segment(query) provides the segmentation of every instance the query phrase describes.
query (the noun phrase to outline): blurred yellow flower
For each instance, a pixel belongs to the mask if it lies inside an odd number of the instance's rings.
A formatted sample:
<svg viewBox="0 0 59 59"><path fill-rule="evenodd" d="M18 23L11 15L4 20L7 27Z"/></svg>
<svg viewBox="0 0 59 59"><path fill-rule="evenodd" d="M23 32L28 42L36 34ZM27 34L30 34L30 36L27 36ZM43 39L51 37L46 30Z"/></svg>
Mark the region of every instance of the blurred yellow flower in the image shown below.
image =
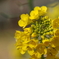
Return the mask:
<svg viewBox="0 0 59 59"><path fill-rule="evenodd" d="M46 39L44 39L43 41L42 39L42 44L43 42L46 47L47 47L51 45L50 40Z"/></svg>
<svg viewBox="0 0 59 59"><path fill-rule="evenodd" d="M32 33L31 37L37 37L37 34L36 33Z"/></svg>
<svg viewBox="0 0 59 59"><path fill-rule="evenodd" d="M36 52L35 55L37 58L41 58L41 56L41 55L43 55L38 52Z"/></svg>
<svg viewBox="0 0 59 59"><path fill-rule="evenodd" d="M59 28L59 18L55 19L52 21L52 27L56 29Z"/></svg>
<svg viewBox="0 0 59 59"><path fill-rule="evenodd" d="M59 2L54 2L48 5L46 6L48 6L48 10L47 15L52 19L54 19L59 16Z"/></svg>
<svg viewBox="0 0 59 59"><path fill-rule="evenodd" d="M28 53L31 57L34 53L34 50L30 48L28 48Z"/></svg>
<svg viewBox="0 0 59 59"><path fill-rule="evenodd" d="M15 34L15 38L18 39L20 39L23 34L23 32L16 30Z"/></svg>
<svg viewBox="0 0 59 59"><path fill-rule="evenodd" d="M33 9L36 10L41 11L41 7L37 6Z"/></svg>
<svg viewBox="0 0 59 59"><path fill-rule="evenodd" d="M54 33L55 36L59 36L59 29L56 29Z"/></svg>
<svg viewBox="0 0 59 59"><path fill-rule="evenodd" d="M45 45L43 43L39 43L36 48L37 50L40 54L44 54L45 53L44 48L45 50Z"/></svg>
<svg viewBox="0 0 59 59"><path fill-rule="evenodd" d="M47 7L46 6L42 6L41 9L43 12L47 12Z"/></svg>
<svg viewBox="0 0 59 59"><path fill-rule="evenodd" d="M51 43L55 45L55 46L59 46L59 36L54 36L52 39Z"/></svg>
<svg viewBox="0 0 59 59"><path fill-rule="evenodd" d="M47 55L46 59L54 59L55 57L55 56L52 52L52 50L51 49L47 49ZM55 49L53 52L56 52Z"/></svg>
<svg viewBox="0 0 59 59"><path fill-rule="evenodd" d="M47 12L47 7L46 6L42 6L41 9L40 13L39 11L40 16L44 16Z"/></svg>

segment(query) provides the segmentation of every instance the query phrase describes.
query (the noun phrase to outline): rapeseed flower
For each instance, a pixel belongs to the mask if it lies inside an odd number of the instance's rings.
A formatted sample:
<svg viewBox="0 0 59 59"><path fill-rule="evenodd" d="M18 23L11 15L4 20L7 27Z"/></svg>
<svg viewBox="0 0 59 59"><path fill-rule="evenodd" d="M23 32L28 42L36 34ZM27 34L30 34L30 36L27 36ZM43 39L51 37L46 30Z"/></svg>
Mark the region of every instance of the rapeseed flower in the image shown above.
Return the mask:
<svg viewBox="0 0 59 59"><path fill-rule="evenodd" d="M28 34L29 36L32 32L32 31L31 27L27 28L24 28L24 33Z"/></svg>
<svg viewBox="0 0 59 59"><path fill-rule="evenodd" d="M55 46L59 46L59 36L54 36L52 39L51 43L55 45Z"/></svg>
<svg viewBox="0 0 59 59"><path fill-rule="evenodd" d="M59 29L56 29L54 34L55 36L59 36Z"/></svg>
<svg viewBox="0 0 59 59"><path fill-rule="evenodd" d="M30 12L30 17L29 18L33 21L39 19L39 11L38 10L34 10Z"/></svg>
<svg viewBox="0 0 59 59"><path fill-rule="evenodd" d="M41 7L37 6L33 9L36 10L41 11Z"/></svg>
<svg viewBox="0 0 59 59"><path fill-rule="evenodd" d="M56 57L57 54L59 50L59 18L57 18L53 20L49 18L49 17L45 15L47 12L47 7L46 6L42 6L40 7L38 6L34 8L30 13L30 15L28 14L23 14L19 17L22 18L18 21L18 25L23 28L23 31L21 31L17 30L15 34L16 44L17 49L19 50L21 54L29 53L28 54L32 57L29 59L44 59L42 58L51 59L58 59L58 57ZM31 26L28 26L29 25Z"/></svg>
<svg viewBox="0 0 59 59"><path fill-rule="evenodd" d="M22 18L18 21L18 25L24 28L25 27L31 22L29 22L30 18L29 20L29 15L27 14L22 14L20 18Z"/></svg>
<svg viewBox="0 0 59 59"><path fill-rule="evenodd" d="M45 53L44 48L45 50L45 45L41 43L39 43L36 48L37 50L37 52L41 53L39 54L44 54Z"/></svg>
<svg viewBox="0 0 59 59"><path fill-rule="evenodd" d="M59 18L55 19L52 21L52 27L55 29L59 28Z"/></svg>

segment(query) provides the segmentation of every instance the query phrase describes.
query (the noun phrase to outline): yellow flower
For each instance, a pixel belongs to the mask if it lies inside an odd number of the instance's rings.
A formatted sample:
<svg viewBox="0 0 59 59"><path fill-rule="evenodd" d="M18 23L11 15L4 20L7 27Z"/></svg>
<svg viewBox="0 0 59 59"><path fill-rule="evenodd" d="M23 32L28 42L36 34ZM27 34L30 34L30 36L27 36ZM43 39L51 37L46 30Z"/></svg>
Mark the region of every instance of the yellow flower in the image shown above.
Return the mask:
<svg viewBox="0 0 59 59"><path fill-rule="evenodd" d="M45 50L45 45L43 43L39 43L36 48L37 50L40 54L44 54L45 53L44 48Z"/></svg>
<svg viewBox="0 0 59 59"><path fill-rule="evenodd" d="M37 44L38 44L38 40L36 39L31 39L31 40L28 44L29 47L32 48L36 48Z"/></svg>
<svg viewBox="0 0 59 59"><path fill-rule="evenodd" d="M39 11L39 16L44 16L42 15L46 14L47 8L46 6L38 7L38 6L33 9Z"/></svg>
<svg viewBox="0 0 59 59"><path fill-rule="evenodd" d="M43 16L46 14L47 8L46 6L38 7L38 6L34 8L35 9L30 12L30 16L27 14L23 14L19 17L22 18L18 21L18 25L21 27L23 27L23 31L16 31L15 35L16 41L16 46L18 50L19 50L21 54L25 54L27 51L28 53L31 57L30 59L41 59L43 54L43 58L46 54L46 59L56 59L56 55L59 50L59 29L56 28L59 28L59 18L56 19L51 22L50 23L51 20L47 17L49 16ZM25 27L30 24L31 24L29 27ZM47 28L46 26L47 24Z"/></svg>
<svg viewBox="0 0 59 59"><path fill-rule="evenodd" d="M38 19L39 17L39 11L37 10L32 10L30 13L30 17L29 18L34 21Z"/></svg>
<svg viewBox="0 0 59 59"><path fill-rule="evenodd" d="M29 46L27 48L29 49L27 50L30 55L34 55L35 53L35 49L38 43L38 40L36 39L31 39L31 40L27 45Z"/></svg>
<svg viewBox="0 0 59 59"><path fill-rule="evenodd" d="M47 59L54 59L56 54L59 52L54 48L52 47L50 48L48 48L47 51Z"/></svg>
<svg viewBox="0 0 59 59"><path fill-rule="evenodd" d="M32 32L32 31L31 27L27 27L29 28L24 28L24 33L29 34L33 33Z"/></svg>
<svg viewBox="0 0 59 59"><path fill-rule="evenodd" d="M27 50L30 56L31 54L31 57L34 53L34 49L33 49L29 47L28 46L28 50Z"/></svg>
<svg viewBox="0 0 59 59"><path fill-rule="evenodd" d="M55 45L55 46L59 46L59 36L54 36L52 39L51 43Z"/></svg>
<svg viewBox="0 0 59 59"><path fill-rule="evenodd" d="M17 34L16 39L18 39L16 42L16 46L18 50L19 50L21 54L24 54L27 50L28 42L30 42L30 36L27 34L23 32L19 31L17 31L18 36ZM18 35L18 33L19 33L19 34Z"/></svg>
<svg viewBox="0 0 59 59"><path fill-rule="evenodd" d="M50 40L48 39L44 39L46 40L42 40L42 44L43 42L46 47L47 47L51 45Z"/></svg>
<svg viewBox="0 0 59 59"><path fill-rule="evenodd" d="M50 50L50 52L54 55L56 55L58 53L58 49L57 51L55 47L51 47Z"/></svg>
<svg viewBox="0 0 59 59"><path fill-rule="evenodd" d="M43 55L38 52L36 52L35 55L37 58L41 58L41 56L41 55Z"/></svg>
<svg viewBox="0 0 59 59"><path fill-rule="evenodd" d="M28 24L28 22L21 20L19 20L18 23L19 26L25 28Z"/></svg>
<svg viewBox="0 0 59 59"><path fill-rule="evenodd" d="M54 55L49 52L48 51L46 59L54 59L55 57L55 55Z"/></svg>
<svg viewBox="0 0 59 59"><path fill-rule="evenodd" d="M43 9L40 7L36 6L37 7L33 8L35 9L30 12L30 18L31 20L35 20L39 19L40 11L42 14L41 10L41 8L43 12Z"/></svg>
<svg viewBox="0 0 59 59"><path fill-rule="evenodd" d="M41 59L41 55L43 55L38 52L35 52L31 57L30 59Z"/></svg>
<svg viewBox="0 0 59 59"><path fill-rule="evenodd" d="M38 57L34 55L36 54L32 55L30 59L40 59L40 58L36 58ZM40 55L38 56L40 57Z"/></svg>
<svg viewBox="0 0 59 59"><path fill-rule="evenodd" d="M33 9L36 10L41 11L41 7L37 6Z"/></svg>
<svg viewBox="0 0 59 59"><path fill-rule="evenodd" d="M47 7L46 6L42 6L41 9L42 11L46 13L47 9Z"/></svg>
<svg viewBox="0 0 59 59"><path fill-rule="evenodd" d="M21 54L22 54L26 53L27 49L27 44L22 43L24 42L18 41L17 40L16 45L17 49L19 50Z"/></svg>
<svg viewBox="0 0 59 59"><path fill-rule="evenodd" d="M41 9L40 13L39 11L40 16L44 16L46 14L47 8L46 6L42 6Z"/></svg>
<svg viewBox="0 0 59 59"><path fill-rule="evenodd" d="M27 14L23 14L22 13L21 18L18 22L18 24L19 26L24 28L25 27L29 24L30 24L29 15Z"/></svg>
<svg viewBox="0 0 59 59"><path fill-rule="evenodd" d="M54 33L55 36L59 36L59 29L56 29Z"/></svg>
<svg viewBox="0 0 59 59"><path fill-rule="evenodd" d="M52 21L52 27L55 29L59 28L59 18L55 19Z"/></svg>
<svg viewBox="0 0 59 59"><path fill-rule="evenodd" d="M29 20L29 15L27 14L23 14L20 16L21 20L25 21Z"/></svg>
<svg viewBox="0 0 59 59"><path fill-rule="evenodd" d="M23 34L23 32L16 30L15 34L15 38L18 39L20 39Z"/></svg>
<svg viewBox="0 0 59 59"><path fill-rule="evenodd" d="M21 40L24 44L30 42L30 36L26 34L24 34L21 38Z"/></svg>
<svg viewBox="0 0 59 59"><path fill-rule="evenodd" d="M17 42L20 41L18 42L28 43L30 40L30 36L28 34L21 31L16 31L15 35L16 41ZM17 40L18 40L19 41L17 41Z"/></svg>

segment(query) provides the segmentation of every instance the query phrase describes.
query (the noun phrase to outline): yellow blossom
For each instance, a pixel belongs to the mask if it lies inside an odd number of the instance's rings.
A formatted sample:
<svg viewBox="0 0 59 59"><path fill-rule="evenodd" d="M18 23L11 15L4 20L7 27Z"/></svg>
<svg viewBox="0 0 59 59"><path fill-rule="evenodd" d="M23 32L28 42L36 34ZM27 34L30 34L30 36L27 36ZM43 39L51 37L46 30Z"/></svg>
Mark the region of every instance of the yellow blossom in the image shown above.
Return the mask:
<svg viewBox="0 0 59 59"><path fill-rule="evenodd" d="M40 54L44 54L45 53L44 48L45 50L45 45L43 43L39 43L36 48L37 50Z"/></svg>
<svg viewBox="0 0 59 59"><path fill-rule="evenodd" d="M54 36L52 39L51 43L55 45L55 46L59 46L59 36Z"/></svg>
<svg viewBox="0 0 59 59"><path fill-rule="evenodd" d="M46 6L42 6L41 9L44 13L45 12L47 11L47 7Z"/></svg>
<svg viewBox="0 0 59 59"><path fill-rule="evenodd" d="M47 58L45 59L54 59L56 54L57 54L58 51L54 48L52 47L48 49L47 50Z"/></svg>
<svg viewBox="0 0 59 59"><path fill-rule="evenodd" d="M32 10L30 13L30 17L29 18L34 21L38 19L39 17L39 11L37 10Z"/></svg>
<svg viewBox="0 0 59 59"><path fill-rule="evenodd" d="M51 45L50 40L46 39L44 40L42 40L42 41L46 47L50 46Z"/></svg>
<svg viewBox="0 0 59 59"><path fill-rule="evenodd" d="M27 50L30 56L31 54L31 57L34 53L34 49L33 49L29 47L28 46L28 50Z"/></svg>
<svg viewBox="0 0 59 59"><path fill-rule="evenodd" d="M41 59L41 55L43 55L38 52L35 52L31 57L30 59Z"/></svg>
<svg viewBox="0 0 59 59"><path fill-rule="evenodd" d="M30 42L30 36L26 34L24 34L21 39L21 41L22 39L24 44Z"/></svg>
<svg viewBox="0 0 59 59"><path fill-rule="evenodd" d="M38 43L38 40L34 39L30 39L32 40L28 43L28 48L27 46L28 50L28 52L31 56L32 55L35 53L35 49Z"/></svg>
<svg viewBox="0 0 59 59"><path fill-rule="evenodd" d="M50 53L48 53L46 59L54 59L55 57L55 55L53 55Z"/></svg>
<svg viewBox="0 0 59 59"><path fill-rule="evenodd" d="M56 29L54 33L55 36L59 36L59 29Z"/></svg>
<svg viewBox="0 0 59 59"><path fill-rule="evenodd" d="M33 33L32 32L32 30L29 26L29 28L24 28L24 33L29 34Z"/></svg>
<svg viewBox="0 0 59 59"><path fill-rule="evenodd" d="M55 29L59 28L59 18L55 19L52 21L52 27Z"/></svg>
<svg viewBox="0 0 59 59"><path fill-rule="evenodd" d="M28 23L27 21L19 20L18 23L19 26L24 28L25 27L29 24Z"/></svg>
<svg viewBox="0 0 59 59"><path fill-rule="evenodd" d="M15 38L18 39L20 39L23 34L23 32L16 30L15 34Z"/></svg>
<svg viewBox="0 0 59 59"><path fill-rule="evenodd" d="M42 6L41 9L40 13L39 11L40 15L40 16L44 16L46 14L47 8L46 6Z"/></svg>
<svg viewBox="0 0 59 59"><path fill-rule="evenodd" d="M27 44L25 44L22 42L18 42L20 41L16 42L16 46L17 48L20 52L22 54L26 53L27 49Z"/></svg>
<svg viewBox="0 0 59 59"><path fill-rule="evenodd" d="M18 24L19 26L24 28L25 27L29 24L30 24L29 17L29 15L27 14L23 14L22 13L21 18L18 22Z"/></svg>
<svg viewBox="0 0 59 59"><path fill-rule="evenodd" d="M52 20L47 17L49 16L45 16L45 15L47 11L47 7L46 6L38 7L38 6L34 8L35 9L31 11L30 14L31 15L25 14L23 14L19 17L22 18L18 21L18 25L23 28L23 31L19 31L17 30L15 34L16 42L16 46L18 50L19 50L21 54L25 54L27 51L28 53L31 57L30 59L41 59L45 57L46 55L46 59L58 59L56 56L59 50L59 18L57 18L52 21ZM27 25L28 25L30 24L30 25L28 28Z"/></svg>
<svg viewBox="0 0 59 59"><path fill-rule="evenodd" d="M41 56L41 55L43 55L38 52L36 52L35 55L37 58L41 58Z"/></svg>
<svg viewBox="0 0 59 59"><path fill-rule="evenodd" d="M30 20L29 19L29 15L27 14L23 14L20 16L21 20L26 21Z"/></svg>
<svg viewBox="0 0 59 59"><path fill-rule="evenodd" d="M41 11L41 7L37 6L33 9L36 10Z"/></svg>
<svg viewBox="0 0 59 59"><path fill-rule="evenodd" d="M29 47L32 48L36 48L37 44L38 44L38 40L36 39L31 39L31 40L28 44Z"/></svg>
<svg viewBox="0 0 59 59"><path fill-rule="evenodd" d="M32 55L30 59L40 59L40 58L36 58L38 57L34 55L36 54ZM40 55L38 56L40 57Z"/></svg>

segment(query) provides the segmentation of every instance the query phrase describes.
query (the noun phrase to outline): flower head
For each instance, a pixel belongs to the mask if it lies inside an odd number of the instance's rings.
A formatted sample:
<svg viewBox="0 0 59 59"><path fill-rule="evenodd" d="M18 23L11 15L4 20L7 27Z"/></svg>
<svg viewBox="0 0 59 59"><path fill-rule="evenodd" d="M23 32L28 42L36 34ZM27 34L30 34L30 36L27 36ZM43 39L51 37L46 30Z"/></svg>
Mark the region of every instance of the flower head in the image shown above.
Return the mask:
<svg viewBox="0 0 59 59"><path fill-rule="evenodd" d="M56 57L57 54L59 50L59 18L57 18L53 20L49 18L49 17L45 15L47 12L47 7L46 6L42 6L40 7L38 6L34 8L35 9L31 11L30 14L31 15L25 14L23 14L19 17L22 18L18 21L18 25L23 28L23 31L19 31L17 30L15 34L16 42L16 46L18 50L19 50L21 54L25 54L26 52L32 57L29 59L40 59L44 58L49 59L58 59L58 57Z"/></svg>

